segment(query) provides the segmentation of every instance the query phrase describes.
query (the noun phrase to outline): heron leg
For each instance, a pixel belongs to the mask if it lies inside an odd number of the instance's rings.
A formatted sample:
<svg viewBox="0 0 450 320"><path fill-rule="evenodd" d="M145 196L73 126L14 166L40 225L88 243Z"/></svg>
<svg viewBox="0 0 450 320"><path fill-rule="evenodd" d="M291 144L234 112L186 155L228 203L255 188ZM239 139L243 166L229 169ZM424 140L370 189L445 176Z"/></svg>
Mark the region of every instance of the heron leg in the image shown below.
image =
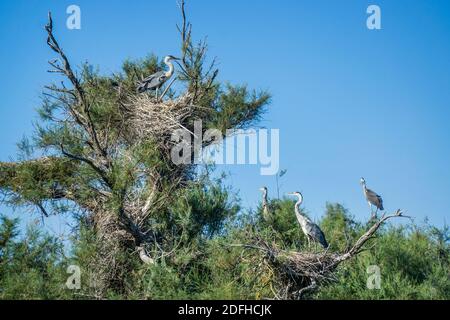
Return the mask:
<svg viewBox="0 0 450 320"><path fill-rule="evenodd" d="M156 100L158 100L158 88L156 88Z"/></svg>
<svg viewBox="0 0 450 320"><path fill-rule="evenodd" d="M375 218L374 217L373 207L371 203L369 202L368 202L370 209L371 215L371 219Z"/></svg>
<svg viewBox="0 0 450 320"><path fill-rule="evenodd" d="M310 249L310 240L309 236L306 236L308 244L308 249Z"/></svg>

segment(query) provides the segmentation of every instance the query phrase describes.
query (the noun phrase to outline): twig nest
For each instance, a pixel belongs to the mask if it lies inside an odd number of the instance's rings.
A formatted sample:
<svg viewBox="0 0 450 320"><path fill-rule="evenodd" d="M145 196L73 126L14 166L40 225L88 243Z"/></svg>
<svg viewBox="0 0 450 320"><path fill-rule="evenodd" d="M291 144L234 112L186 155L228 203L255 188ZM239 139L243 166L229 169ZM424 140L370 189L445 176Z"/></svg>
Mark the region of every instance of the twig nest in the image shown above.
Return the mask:
<svg viewBox="0 0 450 320"><path fill-rule="evenodd" d="M194 113L195 107L191 104L192 98L188 92L178 97L179 98L160 101L149 94L129 95L128 102L122 105L124 114L126 133L127 137L133 140L140 141L143 139L151 138L155 141L164 143L176 129L188 130L184 124L185 120Z"/></svg>
<svg viewBox="0 0 450 320"><path fill-rule="evenodd" d="M280 252L278 255L278 260L279 262L290 275L295 275L301 277L311 277L320 280L328 279L331 268L335 261L336 255L331 253L323 252L318 253L304 252Z"/></svg>

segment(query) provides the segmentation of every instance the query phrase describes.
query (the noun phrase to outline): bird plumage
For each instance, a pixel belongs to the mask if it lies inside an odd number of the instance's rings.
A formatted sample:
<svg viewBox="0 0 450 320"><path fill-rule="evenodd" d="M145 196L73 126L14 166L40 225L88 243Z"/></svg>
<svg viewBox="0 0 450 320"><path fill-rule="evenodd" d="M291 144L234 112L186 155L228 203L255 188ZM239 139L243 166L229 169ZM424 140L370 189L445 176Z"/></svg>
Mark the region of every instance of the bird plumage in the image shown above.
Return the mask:
<svg viewBox="0 0 450 320"><path fill-rule="evenodd" d="M169 70L167 71L159 71L147 77L138 83L137 89L138 93L142 93L148 90L156 90L156 96L158 93L158 89L161 88L164 83L170 78L171 78L174 72L174 67L171 60L179 60L179 59L169 55L164 58L164 63L168 66Z"/></svg>
<svg viewBox="0 0 450 320"><path fill-rule="evenodd" d="M308 235L309 234L311 238L311 239L315 241L320 243L324 248L328 248L328 243L322 230L315 224L311 222L307 224Z"/></svg>
<svg viewBox="0 0 450 320"><path fill-rule="evenodd" d="M167 78L164 71L159 71L147 77L140 82L137 89L139 93L142 93L148 90L154 90L161 87L165 82Z"/></svg>
<svg viewBox="0 0 450 320"><path fill-rule="evenodd" d="M363 187L364 194L369 204L370 205L374 205L377 209L382 210L384 210L382 197L375 192L370 189L367 188L366 183L364 178L361 178L361 183Z"/></svg>
<svg viewBox="0 0 450 320"><path fill-rule="evenodd" d="M380 195L371 190L366 188L365 191L366 198L368 202L375 206L380 210L384 210L383 205L383 201Z"/></svg>
<svg viewBox="0 0 450 320"><path fill-rule="evenodd" d="M326 249L329 245L327 241L323 232L318 225L313 222L308 218L301 213L299 208L303 200L303 195L299 192L294 192L289 195L294 195L298 197L298 201L295 205L295 213L298 221L304 234L307 236L308 240L312 240L319 243Z"/></svg>

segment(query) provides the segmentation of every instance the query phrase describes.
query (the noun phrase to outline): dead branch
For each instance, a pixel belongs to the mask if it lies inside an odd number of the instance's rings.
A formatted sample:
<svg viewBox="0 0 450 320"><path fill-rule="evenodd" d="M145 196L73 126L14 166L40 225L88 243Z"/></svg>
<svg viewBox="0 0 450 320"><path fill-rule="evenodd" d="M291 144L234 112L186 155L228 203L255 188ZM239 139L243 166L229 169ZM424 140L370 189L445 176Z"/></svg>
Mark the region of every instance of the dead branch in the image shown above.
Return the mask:
<svg viewBox="0 0 450 320"><path fill-rule="evenodd" d="M56 60L51 61L48 63L59 72L65 75L73 85L75 91L69 92L76 97L77 103L82 109L81 113L74 107L70 105L69 110L75 119L88 133L92 140L90 144L98 154L107 160L106 162L110 164L105 147L103 148L99 140L97 132L89 110L89 105L85 95L84 91L80 82L74 73L67 57L64 52L60 47L56 39L53 34L53 23L51 13L50 11L48 14L48 23L45 27L48 35L47 42L50 48L58 54L63 62L63 66L56 64ZM54 87L50 90L55 91ZM62 91L66 89L58 89Z"/></svg>
<svg viewBox="0 0 450 320"><path fill-rule="evenodd" d="M366 242L371 239L381 226L388 220L392 218L400 217L407 218L411 219L411 217L403 215L402 211L399 208L394 214L388 215L383 215L380 220L375 223L369 230L360 237L350 250L336 258L335 266L342 262L351 258L361 252L362 249Z"/></svg>

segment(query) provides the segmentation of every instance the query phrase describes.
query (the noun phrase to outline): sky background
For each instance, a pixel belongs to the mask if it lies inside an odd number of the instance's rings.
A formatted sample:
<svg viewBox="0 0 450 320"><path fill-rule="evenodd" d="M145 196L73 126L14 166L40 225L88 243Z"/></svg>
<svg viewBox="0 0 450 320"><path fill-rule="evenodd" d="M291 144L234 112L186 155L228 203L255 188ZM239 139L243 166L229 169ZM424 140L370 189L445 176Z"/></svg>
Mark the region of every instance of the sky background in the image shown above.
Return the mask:
<svg viewBox="0 0 450 320"><path fill-rule="evenodd" d="M304 204L315 220L324 214L326 202L340 202L361 221L367 219L369 212L358 180L364 175L369 187L382 195L387 210L403 209L419 223L428 217L431 223L441 226L448 221L450 181L450 27L450 1L413 1L356 1L281 0L271 1L208 1L192 0L187 3L188 16L194 27L194 37L200 39L207 36L210 47L209 56L218 58L221 80L248 84L250 88L269 90L274 97L261 125L268 128L280 128L280 168L289 170L281 180L281 192L301 190L305 198ZM175 24L181 19L175 1L103 1L0 1L0 97L0 161L8 161L16 157L16 143L25 135L31 134L43 86L53 81L53 75L47 73L47 61L55 56L47 46L44 28L48 10L53 11L55 35L74 66L86 61L98 67L104 75L118 71L126 58L141 58L151 53L163 56L168 54L179 55L179 40ZM268 185L270 197L276 197L275 177L261 176L258 166L218 166L230 174L228 181L240 194L244 208L254 207L260 200L259 186ZM66 25L66 9L71 3L81 7L81 30L67 30ZM368 30L366 26L367 8L371 3L381 7L381 30ZM0 212L11 213L9 209L0 206Z"/></svg>

